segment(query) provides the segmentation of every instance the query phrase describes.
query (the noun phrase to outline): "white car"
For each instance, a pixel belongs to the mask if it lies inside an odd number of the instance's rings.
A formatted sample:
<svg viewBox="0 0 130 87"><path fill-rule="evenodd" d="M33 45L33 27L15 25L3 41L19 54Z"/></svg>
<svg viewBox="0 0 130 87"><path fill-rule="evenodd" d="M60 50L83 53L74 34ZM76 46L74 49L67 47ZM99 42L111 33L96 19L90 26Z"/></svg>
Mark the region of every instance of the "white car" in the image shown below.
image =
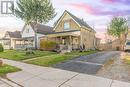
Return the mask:
<svg viewBox="0 0 130 87"><path fill-rule="evenodd" d="M124 51L130 51L130 41L128 42L126 42L124 47Z"/></svg>

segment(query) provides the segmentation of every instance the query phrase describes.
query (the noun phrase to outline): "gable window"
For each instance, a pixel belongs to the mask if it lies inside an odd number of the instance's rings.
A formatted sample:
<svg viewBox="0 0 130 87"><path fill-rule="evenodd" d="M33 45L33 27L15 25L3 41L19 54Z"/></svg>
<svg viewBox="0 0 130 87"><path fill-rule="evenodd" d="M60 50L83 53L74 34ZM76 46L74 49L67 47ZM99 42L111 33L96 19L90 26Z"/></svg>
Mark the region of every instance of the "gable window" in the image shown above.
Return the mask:
<svg viewBox="0 0 130 87"><path fill-rule="evenodd" d="M65 22L64 25L64 29L66 30L70 28L70 26L69 22Z"/></svg>
<svg viewBox="0 0 130 87"><path fill-rule="evenodd" d="M26 29L26 33L29 33L29 29Z"/></svg>

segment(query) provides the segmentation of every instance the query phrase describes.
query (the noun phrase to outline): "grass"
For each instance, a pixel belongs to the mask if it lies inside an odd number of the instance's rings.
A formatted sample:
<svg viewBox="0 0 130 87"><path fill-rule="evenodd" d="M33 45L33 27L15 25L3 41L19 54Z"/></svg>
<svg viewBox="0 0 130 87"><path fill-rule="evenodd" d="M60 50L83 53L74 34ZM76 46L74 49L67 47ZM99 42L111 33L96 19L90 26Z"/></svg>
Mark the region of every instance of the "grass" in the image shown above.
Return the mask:
<svg viewBox="0 0 130 87"><path fill-rule="evenodd" d="M20 71L21 69L15 67L5 64L2 66L0 66L0 76L3 76L9 73Z"/></svg>
<svg viewBox="0 0 130 87"><path fill-rule="evenodd" d="M0 56L1 58L5 58L7 59L19 61L26 60L26 64L27 63L43 66L51 66L58 63L63 62L66 60L69 60L78 56L88 55L94 53L98 51L91 51L79 52L77 51L69 53L63 54L58 54L54 52L44 51L33 51L35 52L34 56L33 54L31 55L26 55L26 51L22 51L10 50L5 50L4 52L0 52ZM27 59L31 59L32 60L27 60Z"/></svg>
<svg viewBox="0 0 130 87"><path fill-rule="evenodd" d="M97 52L98 51L88 51L84 52L74 52L63 54L59 54L51 56L47 56L39 57L37 59L26 61L26 63L28 63L42 66L51 66L58 63L63 62L66 60L69 60L76 57L76 56L87 55Z"/></svg>
<svg viewBox="0 0 130 87"><path fill-rule="evenodd" d="M130 55L126 54L122 57L124 61L124 63L125 63L129 65L130 65Z"/></svg>
<svg viewBox="0 0 130 87"><path fill-rule="evenodd" d="M26 55L26 51L22 51L10 50L5 50L4 52L0 52L0 58L3 58L12 60L21 61L19 60L24 60L32 58L44 56L56 54L55 52L41 51L34 51L35 54L30 55Z"/></svg>
<svg viewBox="0 0 130 87"><path fill-rule="evenodd" d="M124 60L125 63L130 65L130 55L129 57L127 56Z"/></svg>

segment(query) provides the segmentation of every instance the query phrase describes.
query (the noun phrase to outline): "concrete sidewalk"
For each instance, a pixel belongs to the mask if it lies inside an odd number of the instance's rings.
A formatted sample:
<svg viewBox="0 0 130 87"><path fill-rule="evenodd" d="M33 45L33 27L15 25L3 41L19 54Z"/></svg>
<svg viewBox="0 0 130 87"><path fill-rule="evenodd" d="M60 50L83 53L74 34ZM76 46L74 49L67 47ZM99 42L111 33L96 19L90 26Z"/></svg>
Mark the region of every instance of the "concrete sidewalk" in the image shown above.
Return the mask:
<svg viewBox="0 0 130 87"><path fill-rule="evenodd" d="M0 77L0 87L13 87L8 84L2 81Z"/></svg>
<svg viewBox="0 0 130 87"><path fill-rule="evenodd" d="M123 82L109 79L104 78L100 77L93 76L85 74L82 74L74 72L68 71L52 68L44 67L28 64L23 63L10 60L2 59L4 62L5 63L10 65L15 66L22 69L22 71L14 73L8 74L7 77L13 81L25 87L130 87L130 83Z"/></svg>

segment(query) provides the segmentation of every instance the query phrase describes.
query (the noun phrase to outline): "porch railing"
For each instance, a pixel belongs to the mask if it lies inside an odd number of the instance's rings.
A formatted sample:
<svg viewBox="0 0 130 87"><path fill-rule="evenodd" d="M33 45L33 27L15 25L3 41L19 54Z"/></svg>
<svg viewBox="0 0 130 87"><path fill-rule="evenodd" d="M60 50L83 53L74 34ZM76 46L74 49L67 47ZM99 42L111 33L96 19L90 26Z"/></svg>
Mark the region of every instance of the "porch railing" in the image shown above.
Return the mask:
<svg viewBox="0 0 130 87"><path fill-rule="evenodd" d="M25 49L31 47L35 47L32 45L24 44L20 45L22 44L16 44L15 47L15 49Z"/></svg>

